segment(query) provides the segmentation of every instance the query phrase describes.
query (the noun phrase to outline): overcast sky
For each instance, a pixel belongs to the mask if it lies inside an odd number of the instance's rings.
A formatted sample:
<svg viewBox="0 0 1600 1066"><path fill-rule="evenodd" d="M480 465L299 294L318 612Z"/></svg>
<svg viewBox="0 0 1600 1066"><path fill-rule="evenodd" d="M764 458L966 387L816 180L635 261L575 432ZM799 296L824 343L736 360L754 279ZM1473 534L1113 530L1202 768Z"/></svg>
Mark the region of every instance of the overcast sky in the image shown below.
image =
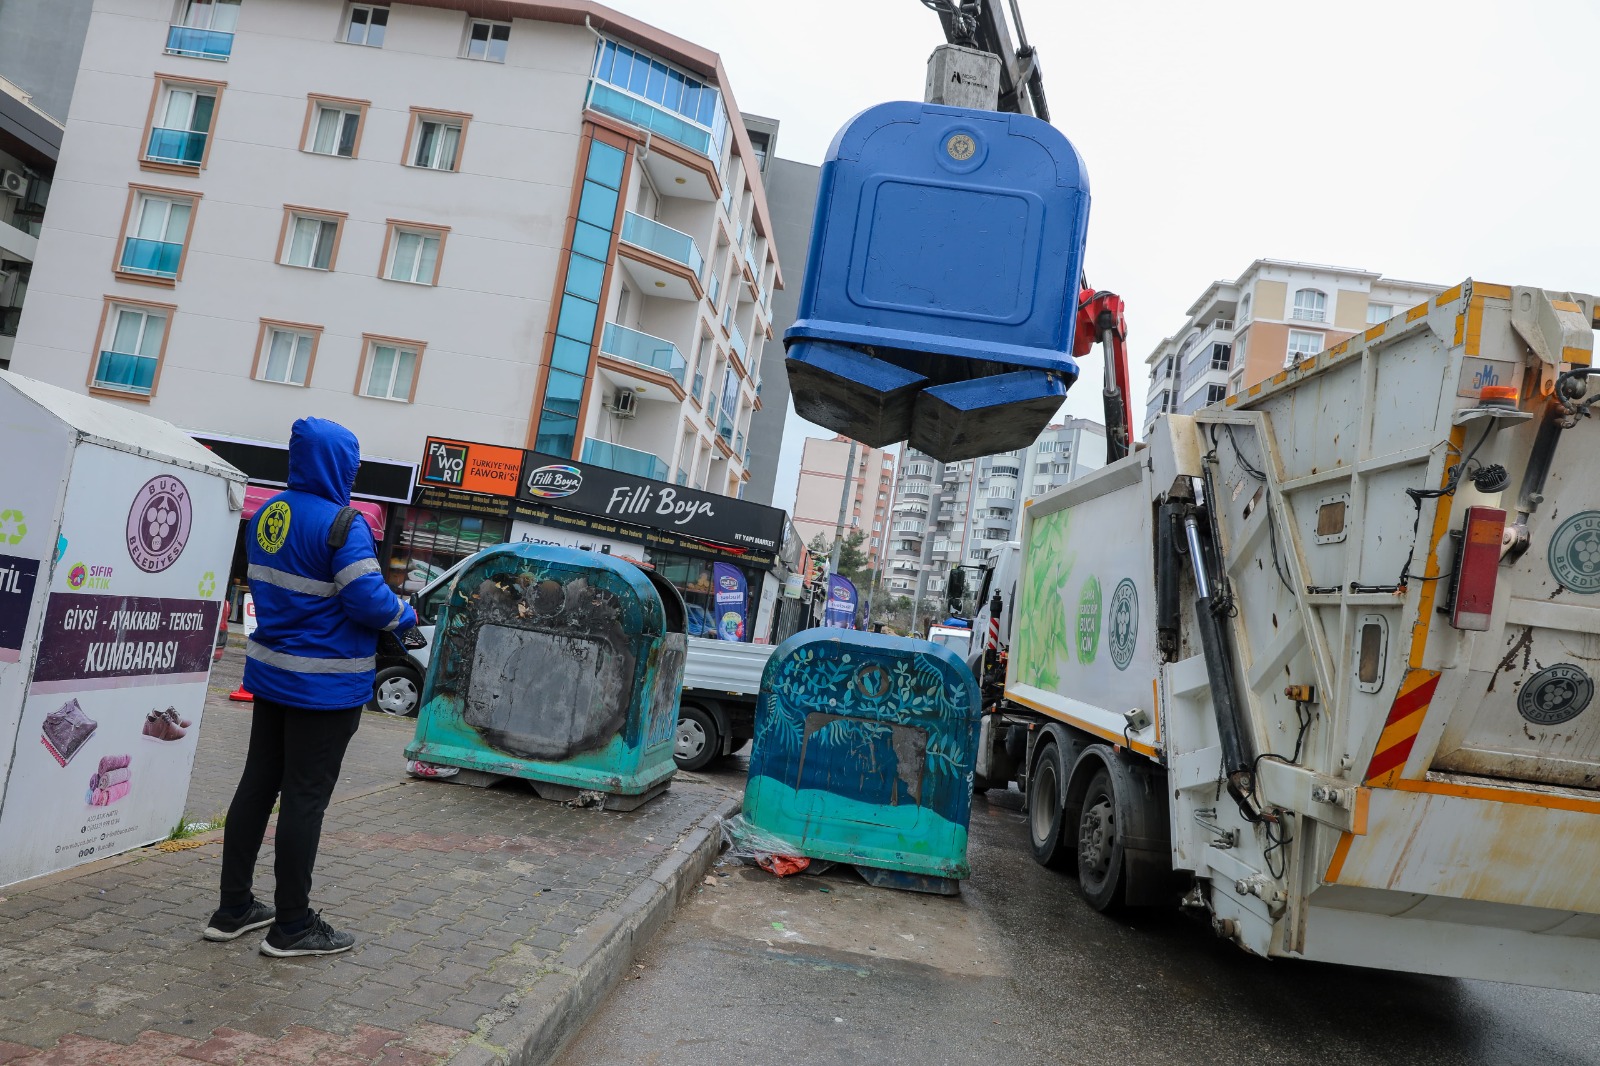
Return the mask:
<svg viewBox="0 0 1600 1066"><path fill-rule="evenodd" d="M1188 306L1214 278L1234 278L1255 258L1268 257L1364 268L1395 277L1451 285L1465 278L1594 292L1600 285L1600 89L1600 4L1590 0L1345 0L1338 4L1285 0L1018 0L1029 40L1039 50L1053 121L1085 158L1092 194L1086 270L1093 285L1123 293L1128 305L1135 411L1141 419L1148 375L1142 360L1161 339L1181 327ZM757 0L611 0L617 8L720 52L739 109L779 119L778 155L819 165L834 132L854 114L885 99L921 99L927 55L944 40L936 16L916 0L785 3ZM791 508L802 437L824 434L791 415L773 503ZM1099 418L1097 353L1069 398L1067 412ZM789 285L799 284L801 249L778 248Z"/></svg>

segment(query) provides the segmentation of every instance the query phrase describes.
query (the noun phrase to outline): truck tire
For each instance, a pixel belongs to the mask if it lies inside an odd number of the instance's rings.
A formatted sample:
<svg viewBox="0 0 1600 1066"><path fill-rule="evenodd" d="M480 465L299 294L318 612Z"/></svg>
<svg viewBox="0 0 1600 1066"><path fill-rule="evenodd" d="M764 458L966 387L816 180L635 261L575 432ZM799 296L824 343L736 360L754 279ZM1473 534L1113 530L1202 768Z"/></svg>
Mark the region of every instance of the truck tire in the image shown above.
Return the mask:
<svg viewBox="0 0 1600 1066"><path fill-rule="evenodd" d="M687 771L697 771L703 768L720 754L722 747L722 738L714 717L702 708L692 705L681 705L674 750L674 758L679 769Z"/></svg>
<svg viewBox="0 0 1600 1066"><path fill-rule="evenodd" d="M1076 859L1075 843L1071 836L1074 827L1064 826L1063 803L1067 781L1066 769L1060 743L1052 741L1039 747L1028 782L1028 822L1030 843L1035 860L1050 869L1070 870Z"/></svg>
<svg viewBox="0 0 1600 1066"><path fill-rule="evenodd" d="M1094 771L1083 794L1076 827L1076 858L1080 887L1086 900L1098 911L1110 913L1122 909L1124 901L1125 831L1118 813L1119 803L1113 776L1108 768L1102 766Z"/></svg>

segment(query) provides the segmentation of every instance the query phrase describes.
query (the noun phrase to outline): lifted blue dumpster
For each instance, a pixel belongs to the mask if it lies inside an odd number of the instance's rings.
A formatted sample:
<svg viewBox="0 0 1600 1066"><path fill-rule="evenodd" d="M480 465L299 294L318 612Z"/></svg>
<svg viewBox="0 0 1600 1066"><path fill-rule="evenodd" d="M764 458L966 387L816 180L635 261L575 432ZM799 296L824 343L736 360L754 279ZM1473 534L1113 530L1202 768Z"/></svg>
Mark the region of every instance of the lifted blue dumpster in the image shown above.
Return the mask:
<svg viewBox="0 0 1600 1066"><path fill-rule="evenodd" d="M406 757L462 770L452 781L483 786L505 777L525 778L546 799L571 800L584 793L602 793L605 809L630 810L665 790L675 770L673 750L686 644L685 609L677 590L660 577L609 555L521 542L480 551L458 574L440 614L414 736Z"/></svg>
<svg viewBox="0 0 1600 1066"><path fill-rule="evenodd" d="M752 828L793 848L793 854L853 864L871 884L949 895L968 874L967 839L980 717L980 691L974 675L952 651L927 641L834 629L816 629L792 636L774 652L763 674L743 817Z"/></svg>
<svg viewBox="0 0 1600 1066"><path fill-rule="evenodd" d="M1061 132L1035 117L896 101L872 107L856 117L836 136L822 168L808 259L796 320L785 334L786 366L796 410L804 417L875 448L903 440L945 462L1029 446L1053 417L1079 373L1072 351L1090 200L1082 159Z"/></svg>

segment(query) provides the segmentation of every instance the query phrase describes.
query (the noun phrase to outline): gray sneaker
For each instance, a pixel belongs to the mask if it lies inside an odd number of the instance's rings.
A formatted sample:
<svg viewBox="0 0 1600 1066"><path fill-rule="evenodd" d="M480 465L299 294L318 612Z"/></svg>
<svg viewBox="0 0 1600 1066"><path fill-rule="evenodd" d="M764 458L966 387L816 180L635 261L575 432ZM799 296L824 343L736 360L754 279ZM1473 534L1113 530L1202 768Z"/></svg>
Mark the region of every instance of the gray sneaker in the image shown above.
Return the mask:
<svg viewBox="0 0 1600 1066"><path fill-rule="evenodd" d="M217 910L211 917L203 935L206 940L218 942L231 941L247 932L267 926L274 921L276 912L274 908L259 901L253 901L242 915L231 916L223 909Z"/></svg>
<svg viewBox="0 0 1600 1066"><path fill-rule="evenodd" d="M314 955L329 955L347 951L355 944L353 935L333 929L317 912L313 911L309 915L310 923L303 931L293 934L285 934L279 924L274 924L261 944L259 950L261 954L278 958Z"/></svg>

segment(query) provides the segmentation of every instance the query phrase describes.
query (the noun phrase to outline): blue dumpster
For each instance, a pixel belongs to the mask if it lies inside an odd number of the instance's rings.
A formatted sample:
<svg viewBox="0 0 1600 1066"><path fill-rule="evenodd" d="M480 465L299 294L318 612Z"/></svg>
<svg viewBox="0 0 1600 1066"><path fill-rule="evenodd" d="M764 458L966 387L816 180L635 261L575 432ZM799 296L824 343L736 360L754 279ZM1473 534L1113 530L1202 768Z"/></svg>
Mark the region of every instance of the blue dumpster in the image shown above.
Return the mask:
<svg viewBox="0 0 1600 1066"><path fill-rule="evenodd" d="M796 321L785 334L786 364L796 409L802 416L875 448L903 440L945 462L1028 446L1048 423L1079 373L1071 352L1086 240L1089 192L1082 160L1057 129L1031 116L900 102L877 105L854 118L837 136L823 165L807 265Z"/></svg>
<svg viewBox="0 0 1600 1066"><path fill-rule="evenodd" d="M974 675L952 651L926 641L827 628L803 632L782 643L764 669L744 804L744 821L765 836L786 842L798 855L853 864L873 883L952 895L968 873L967 836L980 718L980 690Z"/></svg>
<svg viewBox="0 0 1600 1066"><path fill-rule="evenodd" d="M413 741L406 750L407 758L461 768L459 782L482 785L506 776L526 779L545 798L567 800L586 792L604 793L607 809L630 810L662 791L675 771L673 748L686 645L685 610L680 596L663 578L608 555L546 545L507 544L480 552L459 572L440 614Z"/></svg>

